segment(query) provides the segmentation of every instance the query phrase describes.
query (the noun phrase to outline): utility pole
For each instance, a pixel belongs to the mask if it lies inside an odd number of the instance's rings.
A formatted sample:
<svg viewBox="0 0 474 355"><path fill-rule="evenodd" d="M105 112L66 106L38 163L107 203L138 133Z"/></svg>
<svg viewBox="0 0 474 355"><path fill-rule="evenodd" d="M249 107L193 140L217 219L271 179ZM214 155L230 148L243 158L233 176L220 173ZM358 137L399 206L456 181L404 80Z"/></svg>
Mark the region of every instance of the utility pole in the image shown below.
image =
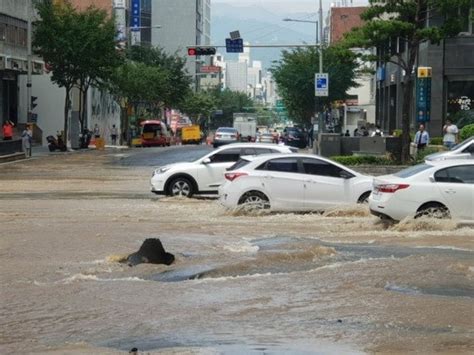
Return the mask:
<svg viewBox="0 0 474 355"><path fill-rule="evenodd" d="M32 0L27 0L27 18L28 16L27 23L27 122L31 122L32 110L31 106L32 88Z"/></svg>
<svg viewBox="0 0 474 355"><path fill-rule="evenodd" d="M323 51L322 47L323 41L323 19L322 0L319 0L319 28L318 30L318 26L316 26L316 31L318 32L319 29L319 72L321 75L323 72ZM318 143L320 138L319 134L324 132L323 125L324 124L323 115L322 104L321 107L321 112L318 113ZM318 98L316 96L315 101L316 99L315 110L315 115L317 112L317 102Z"/></svg>

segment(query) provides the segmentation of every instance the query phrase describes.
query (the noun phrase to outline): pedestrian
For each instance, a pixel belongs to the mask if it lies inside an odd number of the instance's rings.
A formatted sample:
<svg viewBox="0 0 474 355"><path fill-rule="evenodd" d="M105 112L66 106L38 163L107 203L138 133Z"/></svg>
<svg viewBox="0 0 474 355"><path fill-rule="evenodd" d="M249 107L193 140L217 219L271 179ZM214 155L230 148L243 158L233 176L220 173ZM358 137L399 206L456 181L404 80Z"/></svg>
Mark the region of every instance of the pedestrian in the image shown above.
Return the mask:
<svg viewBox="0 0 474 355"><path fill-rule="evenodd" d="M13 122L9 120L6 120L3 124L2 128L3 130L3 140L12 140L13 138L13 130L14 126L15 126Z"/></svg>
<svg viewBox="0 0 474 355"><path fill-rule="evenodd" d="M415 145L416 143L418 149L421 150L425 148L429 142L430 139L427 131L425 131L425 128L423 124L421 124L419 125L419 129L416 133L415 138Z"/></svg>
<svg viewBox="0 0 474 355"><path fill-rule="evenodd" d="M359 136L369 136L369 133L365 126L362 126L360 130Z"/></svg>
<svg viewBox="0 0 474 355"><path fill-rule="evenodd" d="M453 124L452 123L450 119L447 119L445 124L443 128L444 135L443 138L443 142L444 146L450 149L457 143L459 130L457 126Z"/></svg>
<svg viewBox="0 0 474 355"><path fill-rule="evenodd" d="M116 141L118 136L118 131L115 124L114 124L111 129L111 137L112 145L116 145Z"/></svg>
<svg viewBox="0 0 474 355"><path fill-rule="evenodd" d="M355 128L353 134L354 138L355 137L359 136L359 129L357 128Z"/></svg>
<svg viewBox="0 0 474 355"><path fill-rule="evenodd" d="M32 153L31 144L32 146L32 133L30 125L27 124L24 131L23 131L21 136L22 138L22 147L26 157L31 157Z"/></svg>
<svg viewBox="0 0 474 355"><path fill-rule="evenodd" d="M380 126L377 125L375 131L372 132L371 137L373 137L378 136L383 137L383 132L381 130Z"/></svg>
<svg viewBox="0 0 474 355"><path fill-rule="evenodd" d="M97 123L96 123L93 129L94 137L96 138L100 138L100 129Z"/></svg>
<svg viewBox="0 0 474 355"><path fill-rule="evenodd" d="M343 135L346 137L350 137L350 133L349 130L346 130L345 134Z"/></svg>

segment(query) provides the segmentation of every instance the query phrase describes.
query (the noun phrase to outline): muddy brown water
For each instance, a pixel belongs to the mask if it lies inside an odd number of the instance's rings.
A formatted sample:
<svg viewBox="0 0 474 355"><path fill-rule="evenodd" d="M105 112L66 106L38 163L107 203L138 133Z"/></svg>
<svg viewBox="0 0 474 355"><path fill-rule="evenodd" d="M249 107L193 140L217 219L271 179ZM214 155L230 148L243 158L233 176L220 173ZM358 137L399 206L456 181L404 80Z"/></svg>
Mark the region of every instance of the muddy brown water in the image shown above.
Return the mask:
<svg viewBox="0 0 474 355"><path fill-rule="evenodd" d="M113 165L118 155L113 151L61 156L53 156L0 166L0 330L0 353L126 353L133 347L149 353L315 354L436 352L457 354L474 352L474 229L457 225L456 221L408 220L393 226L383 225L362 206L343 208L321 214L252 214L224 210L212 199L157 198L149 193L150 167ZM141 265L131 268L117 262L121 257L137 250L146 237L159 237L168 251L177 257L174 265Z"/></svg>

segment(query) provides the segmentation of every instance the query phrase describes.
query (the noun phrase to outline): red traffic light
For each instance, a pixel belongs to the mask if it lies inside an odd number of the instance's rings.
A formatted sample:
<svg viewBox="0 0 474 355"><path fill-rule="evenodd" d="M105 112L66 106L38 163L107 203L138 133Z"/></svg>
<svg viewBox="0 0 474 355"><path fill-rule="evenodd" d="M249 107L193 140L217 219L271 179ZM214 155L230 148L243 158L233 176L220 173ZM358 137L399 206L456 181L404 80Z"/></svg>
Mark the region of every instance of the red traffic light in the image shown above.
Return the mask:
<svg viewBox="0 0 474 355"><path fill-rule="evenodd" d="M188 56L202 56L215 55L216 53L216 48L214 47L192 47L188 48Z"/></svg>

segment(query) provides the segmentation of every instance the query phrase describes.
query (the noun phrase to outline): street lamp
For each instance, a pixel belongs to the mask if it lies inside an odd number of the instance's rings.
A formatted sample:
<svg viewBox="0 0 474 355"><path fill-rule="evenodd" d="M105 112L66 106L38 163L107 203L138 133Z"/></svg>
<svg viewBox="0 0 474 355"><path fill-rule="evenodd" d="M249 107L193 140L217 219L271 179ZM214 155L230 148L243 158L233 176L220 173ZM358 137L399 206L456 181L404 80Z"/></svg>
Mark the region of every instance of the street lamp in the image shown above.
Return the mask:
<svg viewBox="0 0 474 355"><path fill-rule="evenodd" d="M318 21L304 20L288 18L284 18L283 21L288 22L294 22L311 23L316 24L316 44L320 43L319 42L319 33L318 35L319 25L318 27L319 22Z"/></svg>

